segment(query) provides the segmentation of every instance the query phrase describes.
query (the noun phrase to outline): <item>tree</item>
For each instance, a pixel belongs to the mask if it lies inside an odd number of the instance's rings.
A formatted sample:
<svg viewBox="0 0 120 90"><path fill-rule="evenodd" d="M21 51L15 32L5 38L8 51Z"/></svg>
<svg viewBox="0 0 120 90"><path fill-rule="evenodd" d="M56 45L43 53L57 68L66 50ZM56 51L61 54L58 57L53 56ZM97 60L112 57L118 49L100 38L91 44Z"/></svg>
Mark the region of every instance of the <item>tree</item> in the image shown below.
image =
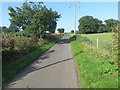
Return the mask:
<svg viewBox="0 0 120 90"><path fill-rule="evenodd" d="M32 22L30 26L31 33L32 33L37 36L40 37L40 36L45 37L46 36L46 32L54 33L56 28L57 22L60 17L60 16L61 15L56 12L51 10L53 9L47 9L45 5L44 7L41 8L41 11L37 12L33 17ZM29 29L29 28L30 27L26 28Z"/></svg>
<svg viewBox="0 0 120 90"><path fill-rule="evenodd" d="M11 32L11 30L5 26L1 26L3 27L0 27L2 32L7 33Z"/></svg>
<svg viewBox="0 0 120 90"><path fill-rule="evenodd" d="M35 3L31 2L29 3L22 3L24 4L20 7L16 7L15 9L11 7L10 7L7 9L11 12L9 14L11 18L10 20L11 24L12 24L19 28L19 29L23 29L23 30L31 23L32 19L32 18L34 15L35 13L36 15L36 12L40 11L41 7L42 7L42 3Z"/></svg>
<svg viewBox="0 0 120 90"><path fill-rule="evenodd" d="M74 30L71 30L71 33L74 33Z"/></svg>
<svg viewBox="0 0 120 90"><path fill-rule="evenodd" d="M1 27L0 27L2 31L3 32L7 32L8 30L9 29L5 26Z"/></svg>
<svg viewBox="0 0 120 90"><path fill-rule="evenodd" d="M38 3L28 2L30 3L24 3L22 7L21 8L17 7L15 9L11 7L10 7L7 9L11 12L9 14L11 18L10 21L12 25L16 26L16 29L17 27L20 31L22 29L25 33L30 34L32 34L34 36L40 37L45 35L47 30L48 31L51 33L54 33L55 31L55 27L56 29L57 22L61 15L59 14L57 13L59 12L54 11L51 9L45 8L47 7L40 2Z"/></svg>
<svg viewBox="0 0 120 90"><path fill-rule="evenodd" d="M101 33L108 32L108 30L105 24L102 24L99 26L99 30L96 32Z"/></svg>
<svg viewBox="0 0 120 90"><path fill-rule="evenodd" d="M56 22L60 17L60 16L57 12L53 11L51 10L53 9L47 9L45 5L41 10L41 11L36 13L33 17L33 20L31 26L30 24L31 30L33 30L35 35L36 32L37 36L43 35L41 36L45 36L47 30L48 31L51 33L54 33L56 28L57 22ZM36 30L37 29L39 30Z"/></svg>
<svg viewBox="0 0 120 90"><path fill-rule="evenodd" d="M9 27L9 31L12 32L19 32L19 29L16 27L17 26L11 23Z"/></svg>
<svg viewBox="0 0 120 90"><path fill-rule="evenodd" d="M104 21L106 23L106 27L108 30L108 32L111 32L113 27L117 25L118 21L118 20L113 19L109 19Z"/></svg>
<svg viewBox="0 0 120 90"><path fill-rule="evenodd" d="M63 34L65 30L63 29L65 28L58 28L57 31L61 34L62 32Z"/></svg>
<svg viewBox="0 0 120 90"><path fill-rule="evenodd" d="M81 34L82 33L97 33L97 32L102 24L102 21L97 19L98 18L94 18L91 16L85 16L81 18L80 18L78 22L79 22L79 24L78 28Z"/></svg>
<svg viewBox="0 0 120 90"><path fill-rule="evenodd" d="M79 30L76 30L76 34L79 34Z"/></svg>

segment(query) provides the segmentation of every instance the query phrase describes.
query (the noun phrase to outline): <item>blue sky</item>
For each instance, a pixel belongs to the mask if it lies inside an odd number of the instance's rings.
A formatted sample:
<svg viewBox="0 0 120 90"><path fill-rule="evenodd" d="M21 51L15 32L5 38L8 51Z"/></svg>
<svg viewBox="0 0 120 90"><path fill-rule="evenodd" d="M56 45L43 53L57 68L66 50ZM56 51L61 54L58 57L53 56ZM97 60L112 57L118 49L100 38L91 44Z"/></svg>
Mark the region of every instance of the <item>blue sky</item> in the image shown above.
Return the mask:
<svg viewBox="0 0 120 90"><path fill-rule="evenodd" d="M80 2L78 3L77 4L77 13L76 17L77 19L77 23L76 27L78 30L78 22L79 18L81 18L83 16L89 15L99 19L103 21L107 19L113 18L114 19L118 19L118 3L116 2ZM65 32L66 30L67 32L72 30L73 28L74 30L74 6L73 8L74 3L72 2L45 2L44 4L49 8L51 8L56 11L62 16L59 20L57 26L57 28L61 28L61 27L65 28ZM0 8L0 13L3 13L1 14L0 15L0 20L2 20L2 23L1 21L0 26L6 26L8 27L10 23L9 21L10 17L9 18L8 11L9 13L8 8L10 6L14 7L16 6L20 7L22 4L22 2L2 2L1 4L0 2L0 6L2 6L2 8ZM72 6L71 7L71 8L68 7Z"/></svg>

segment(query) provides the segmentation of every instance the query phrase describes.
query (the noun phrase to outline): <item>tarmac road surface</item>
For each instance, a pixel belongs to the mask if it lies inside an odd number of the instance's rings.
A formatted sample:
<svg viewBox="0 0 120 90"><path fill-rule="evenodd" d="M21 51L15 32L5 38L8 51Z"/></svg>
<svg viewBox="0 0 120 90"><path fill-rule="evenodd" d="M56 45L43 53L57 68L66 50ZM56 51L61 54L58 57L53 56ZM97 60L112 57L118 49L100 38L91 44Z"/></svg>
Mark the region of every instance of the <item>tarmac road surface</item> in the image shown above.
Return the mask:
<svg viewBox="0 0 120 90"><path fill-rule="evenodd" d="M72 58L71 49L70 45L69 40L65 35L62 39L49 50L41 56L39 58L26 68L18 75L12 80L10 84L8 84L7 88L78 88L77 81L77 77L75 68L73 59Z"/></svg>

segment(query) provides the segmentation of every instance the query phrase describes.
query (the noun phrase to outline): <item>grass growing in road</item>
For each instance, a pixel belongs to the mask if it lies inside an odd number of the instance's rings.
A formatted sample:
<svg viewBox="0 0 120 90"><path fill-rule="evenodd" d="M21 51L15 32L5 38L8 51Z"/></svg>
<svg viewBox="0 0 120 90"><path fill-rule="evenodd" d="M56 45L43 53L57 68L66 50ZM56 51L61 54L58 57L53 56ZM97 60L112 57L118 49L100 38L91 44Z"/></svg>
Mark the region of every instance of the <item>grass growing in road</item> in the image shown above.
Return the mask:
<svg viewBox="0 0 120 90"><path fill-rule="evenodd" d="M88 35L89 38L90 36L91 38L91 40L88 38L87 37L86 39L87 35L82 36L81 35L77 35L79 36L75 39L77 40L71 40L71 45L74 57L75 63L77 68L77 72L79 81L80 88L118 88L118 65L111 63L115 61L115 59L113 55L110 55L110 52L105 49L101 47L102 48L96 48L94 45L88 44L92 42L92 38L95 38L94 35ZM100 35L102 39L99 41L103 42L104 38L112 38L111 37L111 35L108 35L108 37L107 36L107 34L101 34L97 34L99 37L100 39ZM102 44L103 46L104 47L111 43L107 43ZM94 39L93 40L94 42Z"/></svg>

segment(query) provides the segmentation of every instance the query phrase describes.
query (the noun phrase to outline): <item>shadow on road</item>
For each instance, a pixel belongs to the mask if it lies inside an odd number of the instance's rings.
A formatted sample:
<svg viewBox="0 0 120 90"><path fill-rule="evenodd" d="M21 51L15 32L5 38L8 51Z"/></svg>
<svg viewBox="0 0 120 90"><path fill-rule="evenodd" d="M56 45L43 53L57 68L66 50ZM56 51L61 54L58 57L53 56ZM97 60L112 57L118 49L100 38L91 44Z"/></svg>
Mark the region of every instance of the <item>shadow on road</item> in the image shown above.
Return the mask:
<svg viewBox="0 0 120 90"><path fill-rule="evenodd" d="M75 36L70 37L70 40L71 42L76 40L77 36L78 35L73 35Z"/></svg>
<svg viewBox="0 0 120 90"><path fill-rule="evenodd" d="M78 35L74 35L70 38L69 38L66 36L57 42L57 44L66 44L76 40L77 36Z"/></svg>
<svg viewBox="0 0 120 90"><path fill-rule="evenodd" d="M70 43L70 40L66 38L61 39L60 42L59 40L57 44L65 44Z"/></svg>
<svg viewBox="0 0 120 90"><path fill-rule="evenodd" d="M50 50L46 52L45 53L37 59L40 59L35 62L38 63L37 61L41 60L45 60L45 59L49 58L51 52L52 53L56 50Z"/></svg>
<svg viewBox="0 0 120 90"><path fill-rule="evenodd" d="M23 72L17 77L11 82L13 82L10 86L17 84L14 82L18 80L23 80L25 76L29 74L38 70L39 70L50 67L51 66L61 63L63 63L71 60L76 56L83 52L84 51L81 51L77 53L72 57L67 59L61 60L58 61L44 66L39 68L35 67L37 66L31 65L27 68L26 68L25 72ZM37 62L36 61L36 63L37 63ZM8 87L9 87L9 86L8 85Z"/></svg>
<svg viewBox="0 0 120 90"><path fill-rule="evenodd" d="M40 67L37 66L38 63L38 65L43 62L40 60L46 60L44 59L49 58L49 54L55 52L55 50L49 50L49 51L43 54L39 59L35 61L33 65L31 65L26 68L25 69L23 72L19 73L18 77L17 75L16 78L12 81L13 83L9 85L11 86L16 84L16 82L14 81L23 80L25 76L38 70L40 70L51 67L52 66L57 65L57 64L66 62L71 60L76 56L83 52L84 51L81 51L75 54L73 57L62 60L58 60L57 62L54 62L50 64ZM64 43L70 43L70 40L68 39L63 39L59 41L58 44L61 44L61 42ZM9 87L9 86L8 85L8 87Z"/></svg>
<svg viewBox="0 0 120 90"><path fill-rule="evenodd" d="M51 66L61 63L71 60L73 58L70 58L62 60L49 64L39 68L35 67L37 66L31 65L28 67L27 67L25 71L19 74L19 76L17 76L12 82L14 83L12 83L6 87L6 88L10 86L15 85L17 83L14 81L23 80L25 76L38 70L39 70L50 67Z"/></svg>

